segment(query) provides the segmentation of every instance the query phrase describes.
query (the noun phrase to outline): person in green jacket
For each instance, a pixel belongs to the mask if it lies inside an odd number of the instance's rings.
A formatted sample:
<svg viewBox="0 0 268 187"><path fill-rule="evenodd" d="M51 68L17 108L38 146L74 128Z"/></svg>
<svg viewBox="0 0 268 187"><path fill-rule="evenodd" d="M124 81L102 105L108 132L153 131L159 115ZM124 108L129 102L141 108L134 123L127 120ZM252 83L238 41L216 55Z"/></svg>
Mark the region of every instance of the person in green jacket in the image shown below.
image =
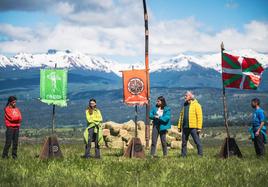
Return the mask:
<svg viewBox="0 0 268 187"><path fill-rule="evenodd" d="M102 117L101 113L99 109L97 109L96 100L92 98L91 100L90 98L88 109L87 107L86 113L87 127L84 132L84 138L86 146L85 147L85 155L81 156L84 158L90 158L91 156L90 157L91 142L95 142L95 158L100 158L100 145L103 141L102 128Z"/></svg>

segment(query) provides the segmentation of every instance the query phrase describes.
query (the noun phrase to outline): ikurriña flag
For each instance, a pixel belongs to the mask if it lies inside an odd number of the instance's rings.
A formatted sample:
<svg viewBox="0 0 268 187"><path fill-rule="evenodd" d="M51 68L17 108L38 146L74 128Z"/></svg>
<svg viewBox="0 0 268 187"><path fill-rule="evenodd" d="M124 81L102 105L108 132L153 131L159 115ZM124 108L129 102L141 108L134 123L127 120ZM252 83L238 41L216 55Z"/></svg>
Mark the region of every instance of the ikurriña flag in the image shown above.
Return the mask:
<svg viewBox="0 0 268 187"><path fill-rule="evenodd" d="M125 70L127 71L122 71L123 85L123 92L124 96L123 98L125 103L129 105L143 105L148 103L147 86L146 70Z"/></svg>
<svg viewBox="0 0 268 187"><path fill-rule="evenodd" d="M222 55L222 76L224 87L228 88L249 89L257 89L261 81L261 77L264 70L264 69L258 61L254 58L250 58L246 57L236 56L223 52Z"/></svg>

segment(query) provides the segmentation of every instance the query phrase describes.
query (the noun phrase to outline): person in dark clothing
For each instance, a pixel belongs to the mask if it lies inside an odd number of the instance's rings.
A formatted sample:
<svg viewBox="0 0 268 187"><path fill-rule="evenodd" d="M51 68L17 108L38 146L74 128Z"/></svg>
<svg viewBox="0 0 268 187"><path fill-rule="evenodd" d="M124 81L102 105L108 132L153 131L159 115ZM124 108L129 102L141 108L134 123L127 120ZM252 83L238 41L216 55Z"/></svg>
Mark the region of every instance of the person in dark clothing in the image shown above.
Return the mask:
<svg viewBox="0 0 268 187"><path fill-rule="evenodd" d="M151 149L151 156L154 157L156 152L157 141L159 134L160 136L163 152L163 155L166 156L167 154L167 146L166 137L167 129L169 129L171 128L171 124L170 120L171 116L170 108L167 105L164 97L163 96L159 96L161 97L158 97L156 106L153 108L152 109L149 116L151 120L153 120L152 140Z"/></svg>
<svg viewBox="0 0 268 187"><path fill-rule="evenodd" d="M252 139L254 143L254 146L256 154L259 157L261 157L265 155L265 145L264 145L266 138L266 132L265 119L265 115L263 109L260 108L260 101L258 98L254 98L253 100L252 98L251 105L253 109L254 107L254 110L252 118L252 129L251 127L252 133Z"/></svg>
<svg viewBox="0 0 268 187"><path fill-rule="evenodd" d="M17 152L19 133L19 129L21 124L22 118L20 110L16 107L16 103L17 99L15 96L10 96L8 99L8 101L4 110L5 111L5 115L4 120L5 118L6 132L6 139L5 144L2 155L2 158L8 158L8 155L9 149L11 146L12 143L12 158L15 159L17 158Z"/></svg>

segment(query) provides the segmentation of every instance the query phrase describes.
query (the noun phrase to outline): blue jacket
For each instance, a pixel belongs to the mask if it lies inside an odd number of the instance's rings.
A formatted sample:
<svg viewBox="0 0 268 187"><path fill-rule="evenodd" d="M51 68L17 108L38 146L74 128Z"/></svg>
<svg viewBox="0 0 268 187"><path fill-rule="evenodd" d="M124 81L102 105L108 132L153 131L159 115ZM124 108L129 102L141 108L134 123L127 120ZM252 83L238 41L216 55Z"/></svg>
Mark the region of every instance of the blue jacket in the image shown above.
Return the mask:
<svg viewBox="0 0 268 187"><path fill-rule="evenodd" d="M255 133L260 126L262 122L265 122L265 115L263 109L259 108L257 109L253 112L252 119L252 124L253 130Z"/></svg>
<svg viewBox="0 0 268 187"><path fill-rule="evenodd" d="M157 107L153 107L151 111L150 112L150 116L149 116L152 121L153 119L153 125L159 126L159 130L162 131L166 130L171 128L171 115L170 108L166 106L163 110L163 114L159 119L155 118L155 116L157 113L158 108Z"/></svg>

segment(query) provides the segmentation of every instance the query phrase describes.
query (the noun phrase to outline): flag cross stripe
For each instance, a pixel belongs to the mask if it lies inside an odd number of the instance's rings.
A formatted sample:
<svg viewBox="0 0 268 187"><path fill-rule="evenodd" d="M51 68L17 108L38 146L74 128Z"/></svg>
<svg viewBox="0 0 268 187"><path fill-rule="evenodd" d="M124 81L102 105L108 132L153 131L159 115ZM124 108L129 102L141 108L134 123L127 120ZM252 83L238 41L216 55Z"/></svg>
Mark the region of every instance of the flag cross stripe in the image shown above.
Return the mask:
<svg viewBox="0 0 268 187"><path fill-rule="evenodd" d="M261 65L257 60L253 58L239 57L231 55L226 53L222 53L222 75L224 86L227 87L245 89L256 89L258 86L260 82L263 71L264 70Z"/></svg>

